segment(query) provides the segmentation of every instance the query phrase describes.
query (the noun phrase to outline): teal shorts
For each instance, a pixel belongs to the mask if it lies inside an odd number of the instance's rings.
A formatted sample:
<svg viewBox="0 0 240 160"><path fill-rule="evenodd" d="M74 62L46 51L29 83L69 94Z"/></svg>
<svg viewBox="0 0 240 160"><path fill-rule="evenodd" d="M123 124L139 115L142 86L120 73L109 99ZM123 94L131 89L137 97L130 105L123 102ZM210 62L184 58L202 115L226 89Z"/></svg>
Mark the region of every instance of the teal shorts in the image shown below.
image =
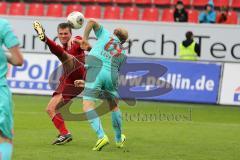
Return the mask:
<svg viewBox="0 0 240 160"><path fill-rule="evenodd" d="M12 100L12 95L8 87L9 86L0 86L0 129L1 131L3 136L7 138L12 139L13 137L13 132L12 134L13 128L13 118L12 105L13 107Z"/></svg>
<svg viewBox="0 0 240 160"><path fill-rule="evenodd" d="M110 70L102 68L91 67L87 69L87 72L85 82L85 87L83 93L83 99L86 100L96 101L96 100L104 98L100 95L103 95L103 93L107 93L107 97L111 96L111 98L118 98L118 91L117 93L118 87L118 71L110 73L112 72Z"/></svg>

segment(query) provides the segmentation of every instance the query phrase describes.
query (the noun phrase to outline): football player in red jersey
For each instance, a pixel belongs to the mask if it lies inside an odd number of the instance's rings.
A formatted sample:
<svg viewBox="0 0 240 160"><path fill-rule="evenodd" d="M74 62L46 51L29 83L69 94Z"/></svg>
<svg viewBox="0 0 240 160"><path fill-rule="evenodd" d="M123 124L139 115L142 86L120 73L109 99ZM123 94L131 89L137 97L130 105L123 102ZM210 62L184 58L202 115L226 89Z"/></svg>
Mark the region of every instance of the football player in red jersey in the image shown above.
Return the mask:
<svg viewBox="0 0 240 160"><path fill-rule="evenodd" d="M57 128L59 132L59 137L58 135L57 139L52 143L57 145L64 144L72 140L72 135L66 127L64 120L59 110L62 107L68 103L71 99L75 97L83 91L83 88L78 88L74 86L74 81L78 79L84 80L85 76L85 70L84 66L85 60L85 54L83 49L81 49L79 44L74 41L74 39L82 40L82 37L78 36L72 38L72 32L70 24L66 23L60 23L57 29L58 35L61 45L56 44L53 40L49 39L45 34L45 31L42 26L40 22L36 21L33 24L33 26L38 35L39 39L47 44L51 52L58 57L62 64L63 69L63 73L59 80L59 84L57 88L53 94L51 99L46 109L47 112L56 128ZM91 48L90 46L85 50L90 50Z"/></svg>

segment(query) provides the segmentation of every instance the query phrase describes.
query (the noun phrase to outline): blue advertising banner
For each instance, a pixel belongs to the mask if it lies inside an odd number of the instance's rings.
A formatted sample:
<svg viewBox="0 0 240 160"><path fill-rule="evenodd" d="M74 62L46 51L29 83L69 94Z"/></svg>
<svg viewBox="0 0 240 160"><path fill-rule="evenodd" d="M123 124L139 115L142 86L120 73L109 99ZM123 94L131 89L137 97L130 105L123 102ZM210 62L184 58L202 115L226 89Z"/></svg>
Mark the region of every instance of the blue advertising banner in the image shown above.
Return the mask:
<svg viewBox="0 0 240 160"><path fill-rule="evenodd" d="M221 73L221 64L210 63L206 63L190 62L158 60L140 59L129 58L123 66L120 73L119 80L119 93L121 98L125 98L129 99L134 98L142 100L172 101L185 102L213 103L217 103L219 85Z"/></svg>

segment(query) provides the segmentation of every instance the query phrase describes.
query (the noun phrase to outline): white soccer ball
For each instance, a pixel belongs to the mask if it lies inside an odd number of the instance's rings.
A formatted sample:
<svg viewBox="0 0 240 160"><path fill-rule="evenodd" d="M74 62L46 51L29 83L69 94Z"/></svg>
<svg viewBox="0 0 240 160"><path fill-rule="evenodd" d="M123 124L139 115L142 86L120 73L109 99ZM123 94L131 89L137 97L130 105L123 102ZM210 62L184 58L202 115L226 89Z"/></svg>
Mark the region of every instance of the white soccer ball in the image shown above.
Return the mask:
<svg viewBox="0 0 240 160"><path fill-rule="evenodd" d="M73 29L79 29L83 26L84 22L84 18L85 19L83 14L81 12L75 11L73 12L72 12L67 16L67 20L70 25L71 25Z"/></svg>

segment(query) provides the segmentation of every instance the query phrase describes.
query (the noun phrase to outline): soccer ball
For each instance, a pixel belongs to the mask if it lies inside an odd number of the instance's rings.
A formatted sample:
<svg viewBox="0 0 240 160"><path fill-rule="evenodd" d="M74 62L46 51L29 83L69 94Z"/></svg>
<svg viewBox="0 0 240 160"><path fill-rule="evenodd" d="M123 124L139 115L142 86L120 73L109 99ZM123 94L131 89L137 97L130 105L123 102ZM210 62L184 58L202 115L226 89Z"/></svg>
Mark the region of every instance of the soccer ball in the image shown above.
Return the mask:
<svg viewBox="0 0 240 160"><path fill-rule="evenodd" d="M83 26L84 22L84 18L85 19L83 14L81 12L75 11L73 12L72 12L67 16L67 20L70 25L71 25L73 29L79 29Z"/></svg>

